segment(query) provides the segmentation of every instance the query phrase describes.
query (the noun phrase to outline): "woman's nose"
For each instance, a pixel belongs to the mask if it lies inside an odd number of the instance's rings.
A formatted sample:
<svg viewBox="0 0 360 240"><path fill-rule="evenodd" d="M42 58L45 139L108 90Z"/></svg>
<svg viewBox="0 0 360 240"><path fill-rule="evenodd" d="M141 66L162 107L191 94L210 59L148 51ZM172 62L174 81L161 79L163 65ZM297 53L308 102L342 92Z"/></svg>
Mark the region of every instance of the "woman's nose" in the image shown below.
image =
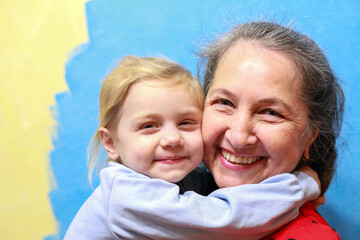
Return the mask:
<svg viewBox="0 0 360 240"><path fill-rule="evenodd" d="M237 114L238 115L234 115L232 119L230 120L228 128L225 133L225 136L228 141L234 149L234 150L247 146L255 144L257 141L257 137L254 132L254 124L250 116L243 115Z"/></svg>
<svg viewBox="0 0 360 240"><path fill-rule="evenodd" d="M166 131L165 130L160 142L161 147L165 148L168 147L176 147L183 146L184 143L181 135L178 131L177 129L170 129Z"/></svg>

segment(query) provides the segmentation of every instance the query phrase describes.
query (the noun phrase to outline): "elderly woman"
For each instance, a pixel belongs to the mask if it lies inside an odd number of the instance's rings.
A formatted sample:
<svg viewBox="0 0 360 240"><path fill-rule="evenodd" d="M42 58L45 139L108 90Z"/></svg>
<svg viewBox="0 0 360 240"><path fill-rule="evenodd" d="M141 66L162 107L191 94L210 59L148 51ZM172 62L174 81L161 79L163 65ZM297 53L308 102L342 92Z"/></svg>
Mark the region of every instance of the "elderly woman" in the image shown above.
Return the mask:
<svg viewBox="0 0 360 240"><path fill-rule="evenodd" d="M342 122L344 95L323 53L315 42L305 35L274 23L262 22L250 22L236 27L220 39L212 43L201 55L207 62L204 83L206 97L204 110L202 131L205 144L204 163L213 175L216 184L219 188L255 183L280 173L290 172L302 165L310 165L319 174L322 195L327 190L334 172L334 165L337 155L335 144ZM289 225L270 238L275 239L289 238L298 239L323 239L337 239L337 235L314 210L312 204L307 204L302 210L299 217ZM300 226L308 232L293 231ZM312 224L313 220L319 224Z"/></svg>
<svg viewBox="0 0 360 240"><path fill-rule="evenodd" d="M314 206L309 202L298 212L298 205L314 198L314 180L304 181L308 176L302 173L288 174L304 165L309 165L317 172L321 183L321 193L325 192L332 178L334 162L336 158L335 140L340 130L343 107L343 94L328 64L326 58L316 44L306 36L292 30L273 23L261 22L252 22L238 26L218 40L209 45L201 55L207 65L205 72L205 102L203 115L202 130L205 147L204 163L210 172L195 171L178 185L186 190L196 190L209 196L205 197L190 191L179 196L179 187L156 179L136 178L132 184L144 184L145 192L129 187L117 190L116 195L109 204L110 218L104 222L111 231L113 238L140 239L259 239L276 230L295 218L296 219L269 238L286 239L300 236L293 229L300 225L303 229L314 234L312 238L323 236L327 239L337 239L337 235L320 216L314 212ZM86 222L81 226L83 239L96 238L94 234L103 234L95 229L86 229ZM116 204L131 195L136 201L122 203L120 207ZM310 223L309 219L317 221L317 225Z"/></svg>

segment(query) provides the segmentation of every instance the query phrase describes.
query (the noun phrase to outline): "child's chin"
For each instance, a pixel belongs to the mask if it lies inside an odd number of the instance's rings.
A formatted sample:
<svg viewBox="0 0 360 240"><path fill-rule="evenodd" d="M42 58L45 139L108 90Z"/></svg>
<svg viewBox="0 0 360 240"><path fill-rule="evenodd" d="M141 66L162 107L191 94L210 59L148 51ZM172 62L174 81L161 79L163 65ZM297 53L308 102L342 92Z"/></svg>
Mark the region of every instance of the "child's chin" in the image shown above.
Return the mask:
<svg viewBox="0 0 360 240"><path fill-rule="evenodd" d="M161 178L164 180L172 183L176 183L181 181L185 176L186 175L178 175L176 176L172 176Z"/></svg>

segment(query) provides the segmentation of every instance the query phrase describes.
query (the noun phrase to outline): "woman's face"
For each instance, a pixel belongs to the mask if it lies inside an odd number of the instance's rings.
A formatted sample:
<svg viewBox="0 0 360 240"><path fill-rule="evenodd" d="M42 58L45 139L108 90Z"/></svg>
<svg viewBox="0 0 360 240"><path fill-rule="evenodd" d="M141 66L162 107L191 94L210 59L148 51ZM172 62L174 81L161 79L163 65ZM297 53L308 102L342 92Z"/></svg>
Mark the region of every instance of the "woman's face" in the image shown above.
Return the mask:
<svg viewBox="0 0 360 240"><path fill-rule="evenodd" d="M267 178L281 173L290 172L296 167L304 152L308 154L308 149L314 139L312 134L307 129L307 108L300 99L298 90L301 79L297 78L297 73L293 64L288 57L278 52L268 50L250 43L240 42L228 50L226 54L222 57L216 70L213 83L209 90L205 102L202 129L205 146L204 163L212 173L216 182L219 187L227 187L245 184L258 183Z"/></svg>

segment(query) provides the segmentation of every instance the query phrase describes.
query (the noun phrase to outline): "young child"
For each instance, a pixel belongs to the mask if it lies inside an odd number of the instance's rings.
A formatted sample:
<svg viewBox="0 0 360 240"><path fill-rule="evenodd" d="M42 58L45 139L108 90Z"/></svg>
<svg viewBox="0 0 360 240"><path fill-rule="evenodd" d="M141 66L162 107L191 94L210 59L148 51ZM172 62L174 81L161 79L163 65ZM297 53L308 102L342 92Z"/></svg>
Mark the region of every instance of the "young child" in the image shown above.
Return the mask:
<svg viewBox="0 0 360 240"><path fill-rule="evenodd" d="M187 175L201 163L203 155L203 145L201 133L201 121L204 96L200 82L188 71L178 64L163 58L152 57L146 58L127 56L112 71L103 83L100 95L100 124L91 143L90 178L101 152L102 145L110 158L107 167L100 171L100 185L83 205L75 217L66 234L64 239L235 239L258 239L276 230L296 217L300 206L308 200L314 199L319 193L318 185L312 178L301 172L294 174L281 174L270 178L259 184L246 185L230 188L218 189L206 197L189 190L182 195L177 183L187 191L194 187L202 190L206 181L201 182L201 169Z"/></svg>

